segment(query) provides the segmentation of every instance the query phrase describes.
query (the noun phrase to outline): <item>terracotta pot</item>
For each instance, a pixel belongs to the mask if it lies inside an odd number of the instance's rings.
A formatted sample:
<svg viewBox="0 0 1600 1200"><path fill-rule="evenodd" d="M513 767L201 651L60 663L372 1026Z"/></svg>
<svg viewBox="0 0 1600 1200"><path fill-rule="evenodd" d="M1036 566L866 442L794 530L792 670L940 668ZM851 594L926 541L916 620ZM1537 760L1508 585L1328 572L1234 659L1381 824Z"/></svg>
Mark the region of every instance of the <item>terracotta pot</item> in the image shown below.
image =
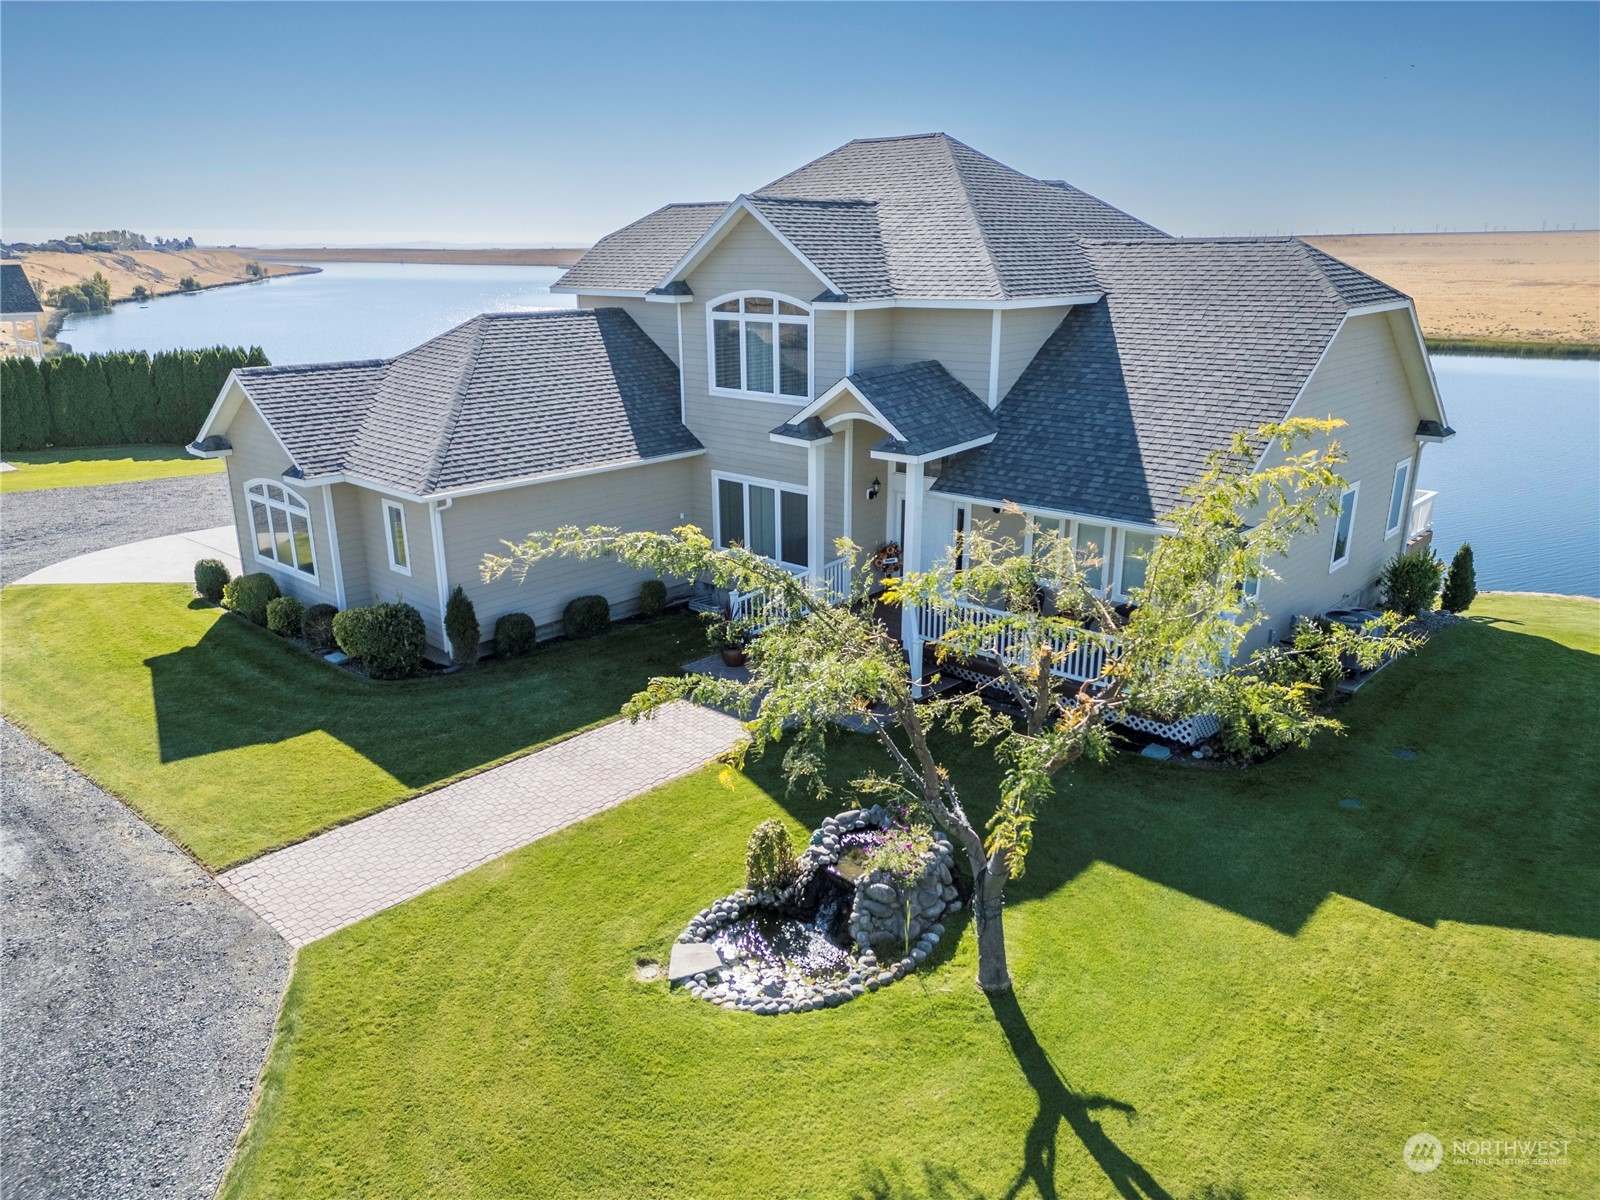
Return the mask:
<svg viewBox="0 0 1600 1200"><path fill-rule="evenodd" d="M720 651L724 664L732 668L736 668L744 666L747 660L747 655L744 649L736 647L728 647Z"/></svg>

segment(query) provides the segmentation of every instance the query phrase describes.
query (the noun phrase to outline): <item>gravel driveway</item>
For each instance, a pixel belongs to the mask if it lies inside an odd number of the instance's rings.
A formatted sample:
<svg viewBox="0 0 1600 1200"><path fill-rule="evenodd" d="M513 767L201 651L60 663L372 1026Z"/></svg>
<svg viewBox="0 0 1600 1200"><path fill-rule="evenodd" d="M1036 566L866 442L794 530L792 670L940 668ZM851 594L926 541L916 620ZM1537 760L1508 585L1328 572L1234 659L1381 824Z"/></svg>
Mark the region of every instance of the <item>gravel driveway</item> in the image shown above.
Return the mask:
<svg viewBox="0 0 1600 1200"><path fill-rule="evenodd" d="M224 525L232 521L225 475L219 474L99 486L62 488L12 493L0 497L0 586L39 569L78 555L149 538Z"/></svg>
<svg viewBox="0 0 1600 1200"><path fill-rule="evenodd" d="M8 723L0 722L0 897L6 913L0 947L0 1195L9 1200L38 1197L212 1197L225 1167L270 1040L290 961L289 949L266 925L225 893L204 871L122 805Z"/></svg>

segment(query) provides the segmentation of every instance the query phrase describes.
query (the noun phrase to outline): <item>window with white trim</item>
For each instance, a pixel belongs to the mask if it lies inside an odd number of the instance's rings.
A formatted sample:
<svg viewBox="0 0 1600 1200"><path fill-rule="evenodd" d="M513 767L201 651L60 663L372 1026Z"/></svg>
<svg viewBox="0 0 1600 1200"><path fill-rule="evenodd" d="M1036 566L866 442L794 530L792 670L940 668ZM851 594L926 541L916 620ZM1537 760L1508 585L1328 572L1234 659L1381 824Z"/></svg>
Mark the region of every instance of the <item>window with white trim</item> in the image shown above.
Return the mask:
<svg viewBox="0 0 1600 1200"><path fill-rule="evenodd" d="M1083 575L1085 586L1092 591L1101 591L1108 573L1107 564L1110 532L1107 526L1074 521L1072 546L1076 563Z"/></svg>
<svg viewBox="0 0 1600 1200"><path fill-rule="evenodd" d="M1358 497L1359 481L1346 488L1341 496L1338 515L1335 525L1333 551L1329 569L1330 573L1346 565L1350 559L1353 537L1353 525Z"/></svg>
<svg viewBox="0 0 1600 1200"><path fill-rule="evenodd" d="M804 401L810 399L810 309L794 301L770 294L744 294L711 302L711 391Z"/></svg>
<svg viewBox="0 0 1600 1200"><path fill-rule="evenodd" d="M1149 556L1155 547L1156 535L1124 529L1122 533L1122 548L1118 586L1118 595L1125 600L1134 589L1143 587L1146 578Z"/></svg>
<svg viewBox="0 0 1600 1200"><path fill-rule="evenodd" d="M755 553L793 567L808 567L808 495L806 491L763 480L717 475L715 479L716 541L721 548L740 544Z"/></svg>
<svg viewBox="0 0 1600 1200"><path fill-rule="evenodd" d="M385 538L390 568L398 573L410 575L408 542L404 508L400 503L385 500L383 504Z"/></svg>
<svg viewBox="0 0 1600 1200"><path fill-rule="evenodd" d="M1399 461L1396 466L1392 493L1385 534L1386 540L1400 531L1404 523L1406 504L1409 497L1412 461L1409 457Z"/></svg>
<svg viewBox="0 0 1600 1200"><path fill-rule="evenodd" d="M315 579L317 575L308 504L300 495L279 483L261 479L247 482L245 490L257 560L303 573Z"/></svg>

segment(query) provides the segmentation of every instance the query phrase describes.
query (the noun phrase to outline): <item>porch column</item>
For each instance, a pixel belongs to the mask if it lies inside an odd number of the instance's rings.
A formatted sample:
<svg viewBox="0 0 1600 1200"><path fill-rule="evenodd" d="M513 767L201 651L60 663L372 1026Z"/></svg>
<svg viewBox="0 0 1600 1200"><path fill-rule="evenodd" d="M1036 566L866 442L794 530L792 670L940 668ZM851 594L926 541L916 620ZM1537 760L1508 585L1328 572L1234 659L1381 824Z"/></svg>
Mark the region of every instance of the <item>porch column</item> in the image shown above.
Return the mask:
<svg viewBox="0 0 1600 1200"><path fill-rule="evenodd" d="M853 468L854 438L853 433L856 421L845 421L844 439L843 443L844 461L842 474L843 488L843 536L854 542L853 513L853 502L854 476Z"/></svg>
<svg viewBox="0 0 1600 1200"><path fill-rule="evenodd" d="M924 484L922 463L909 461L906 465L905 512L902 533L902 574L919 570L922 536L922 516ZM914 604L902 604L902 643L908 658L915 696L921 697L923 690L919 682L923 671L923 649L918 626L918 616Z"/></svg>
<svg viewBox="0 0 1600 1200"><path fill-rule="evenodd" d="M820 585L822 578L822 569L826 561L824 553L825 546L824 529L826 502L824 490L824 454L827 442L813 441L808 445L808 559L810 576L814 585Z"/></svg>

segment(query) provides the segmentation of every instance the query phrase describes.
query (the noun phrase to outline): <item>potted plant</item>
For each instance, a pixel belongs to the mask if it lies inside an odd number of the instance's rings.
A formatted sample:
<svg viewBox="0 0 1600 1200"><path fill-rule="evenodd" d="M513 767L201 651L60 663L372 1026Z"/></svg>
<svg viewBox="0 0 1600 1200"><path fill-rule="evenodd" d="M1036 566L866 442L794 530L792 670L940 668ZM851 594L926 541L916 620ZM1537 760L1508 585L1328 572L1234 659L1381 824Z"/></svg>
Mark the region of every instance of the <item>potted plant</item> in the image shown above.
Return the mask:
<svg viewBox="0 0 1600 1200"><path fill-rule="evenodd" d="M742 667L748 659L740 632L733 621L725 615L712 614L708 630L708 640L714 650L719 652L725 665L733 668Z"/></svg>

